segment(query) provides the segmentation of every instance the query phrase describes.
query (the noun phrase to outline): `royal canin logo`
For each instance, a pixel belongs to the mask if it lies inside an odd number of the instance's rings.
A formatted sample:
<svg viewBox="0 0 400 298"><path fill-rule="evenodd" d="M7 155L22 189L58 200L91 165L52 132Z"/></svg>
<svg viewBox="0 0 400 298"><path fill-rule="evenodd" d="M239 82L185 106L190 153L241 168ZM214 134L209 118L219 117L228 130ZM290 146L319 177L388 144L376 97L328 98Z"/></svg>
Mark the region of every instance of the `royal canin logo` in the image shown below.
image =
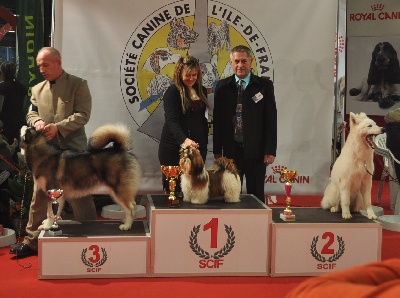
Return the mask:
<svg viewBox="0 0 400 298"><path fill-rule="evenodd" d="M280 174L282 170L286 170L288 169L286 166L282 165L276 165L271 167L273 174L271 175L266 174L264 182L267 183L285 183L285 181L281 176L281 174ZM305 176L300 174L295 177L292 183L303 184L309 184L310 182L310 176Z"/></svg>
<svg viewBox="0 0 400 298"><path fill-rule="evenodd" d="M387 12L389 11L384 11L385 5L381 4L374 4L370 6L372 11L373 12L366 12L350 13L349 16L349 22L369 21L396 20L400 20L400 11L395 11Z"/></svg>

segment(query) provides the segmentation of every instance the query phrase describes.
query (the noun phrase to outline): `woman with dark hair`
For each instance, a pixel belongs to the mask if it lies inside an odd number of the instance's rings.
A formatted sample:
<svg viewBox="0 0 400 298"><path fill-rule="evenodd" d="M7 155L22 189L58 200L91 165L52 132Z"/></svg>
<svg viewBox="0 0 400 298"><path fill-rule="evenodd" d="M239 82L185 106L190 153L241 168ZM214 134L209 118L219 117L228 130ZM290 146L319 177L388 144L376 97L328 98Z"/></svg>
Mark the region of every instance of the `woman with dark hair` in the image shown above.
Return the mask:
<svg viewBox="0 0 400 298"><path fill-rule="evenodd" d="M163 97L164 110L165 114L165 122L162 131L158 154L160 165L179 166L179 152L180 148L195 147L199 149L204 160L206 160L208 139L208 134L207 111L211 106L207 98L207 90L202 84L202 74L201 67L197 59L189 55L179 59L174 72L174 84L167 89ZM169 187L163 173L163 186L166 191Z"/></svg>
<svg viewBox="0 0 400 298"><path fill-rule="evenodd" d="M20 129L25 123L25 119L24 106L27 99L27 87L18 80L16 78L16 65L11 62L5 62L0 65L0 119L4 124L4 129L2 134L4 135L9 143L13 143L14 139L20 140Z"/></svg>

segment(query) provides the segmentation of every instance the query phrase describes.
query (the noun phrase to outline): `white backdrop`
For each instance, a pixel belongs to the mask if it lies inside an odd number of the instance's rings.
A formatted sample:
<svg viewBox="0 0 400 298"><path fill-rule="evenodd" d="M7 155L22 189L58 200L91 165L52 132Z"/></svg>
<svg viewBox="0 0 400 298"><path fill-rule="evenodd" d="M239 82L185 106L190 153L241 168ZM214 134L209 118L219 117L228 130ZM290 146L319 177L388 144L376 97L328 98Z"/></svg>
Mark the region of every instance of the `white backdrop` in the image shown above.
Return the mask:
<svg viewBox="0 0 400 298"><path fill-rule="evenodd" d="M161 176L157 154L158 146L157 138L161 130L163 111L160 96L171 77L177 56L188 52L200 58L208 71L210 92L209 97L213 102L212 86L219 77L224 77L231 72L228 62L229 48L241 43L249 44L255 55L256 61L253 66L255 73L271 77L274 82L278 113L278 140L277 157L273 166L267 169L265 189L267 194L284 194L284 187L277 171L282 168L297 170L299 175L293 186L292 194L321 194L328 183L331 154L332 125L334 114L334 87L333 80L337 0L261 0L252 2L232 0L186 0L182 1L154 0L141 1L129 0L56 0L55 4L53 45L62 52L64 70L88 80L93 100L92 116L87 126L88 135L102 123L121 121L131 128L134 149L144 172L140 190L148 192L161 190ZM217 38L207 46L207 25ZM212 143L210 141L207 166L212 162ZM190 42L191 30L199 34ZM185 32L185 38L179 37L178 31Z"/></svg>

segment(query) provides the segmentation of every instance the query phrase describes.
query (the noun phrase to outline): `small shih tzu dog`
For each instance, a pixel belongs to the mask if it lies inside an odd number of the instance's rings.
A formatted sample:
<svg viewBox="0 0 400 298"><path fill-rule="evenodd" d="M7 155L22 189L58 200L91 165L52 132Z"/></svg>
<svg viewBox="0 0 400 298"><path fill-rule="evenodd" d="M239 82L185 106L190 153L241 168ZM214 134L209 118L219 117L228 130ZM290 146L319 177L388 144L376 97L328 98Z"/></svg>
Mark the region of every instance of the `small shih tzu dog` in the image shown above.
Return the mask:
<svg viewBox="0 0 400 298"><path fill-rule="evenodd" d="M190 147L188 148L182 148L180 151L180 166L182 171L181 182L182 191L184 196L183 201L198 204L205 204L209 198L214 198L220 196L224 196L225 202L234 203L240 201L241 184L239 175L236 167L232 159L228 159L223 157L215 161L213 165L207 170L205 168L204 162L198 149Z"/></svg>

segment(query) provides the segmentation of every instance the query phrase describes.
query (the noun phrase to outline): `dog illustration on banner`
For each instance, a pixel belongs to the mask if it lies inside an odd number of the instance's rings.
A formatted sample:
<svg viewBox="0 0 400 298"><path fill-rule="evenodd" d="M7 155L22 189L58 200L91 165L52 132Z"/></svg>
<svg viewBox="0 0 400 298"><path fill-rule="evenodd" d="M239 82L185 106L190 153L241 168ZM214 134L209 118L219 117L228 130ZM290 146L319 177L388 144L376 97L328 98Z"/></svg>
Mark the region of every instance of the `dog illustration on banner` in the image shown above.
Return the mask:
<svg viewBox="0 0 400 298"><path fill-rule="evenodd" d="M189 26L185 24L183 19L179 19L173 18L170 24L171 27L167 37L167 42L168 46L175 49L184 50L189 49L191 43L193 43L198 38L198 33L192 30Z"/></svg>
<svg viewBox="0 0 400 298"><path fill-rule="evenodd" d="M207 171L205 168L204 162L199 150L195 148L190 147L185 149L180 149L180 166L182 170L181 179L181 184L183 195L183 201L195 204L206 204L209 198L215 198L219 196L224 196L225 202L234 203L240 201L241 183L237 169L232 160L224 157L217 159L211 167Z"/></svg>
<svg viewBox="0 0 400 298"><path fill-rule="evenodd" d="M391 107L396 103L400 101L400 68L397 53L392 44L388 42L379 42L375 47L372 53L372 57L369 68L368 77L361 82L361 86L349 90L350 96L356 96L355 100L364 101L369 101L378 102L379 107L382 109L387 109Z"/></svg>
<svg viewBox="0 0 400 298"><path fill-rule="evenodd" d="M88 150L84 152L69 150L60 150L56 147L48 143L45 137L33 128L23 127L21 132L22 138L22 144L25 154L26 163L31 170L36 184L45 192L50 189L63 189L63 195L59 199L59 210L62 210L62 206L65 200L85 197L96 192L99 187L106 188L113 199L125 211L125 218L120 226L120 230L130 230L133 223L135 214L135 198L141 177L141 170L139 164L131 150L129 129L125 125L119 124L107 124L96 129L92 134L88 142ZM53 221L52 201L49 197L47 217L39 229L50 229Z"/></svg>
<svg viewBox="0 0 400 298"><path fill-rule="evenodd" d="M178 61L181 56L180 54L175 54L171 52L172 51L167 48L156 48L150 56L146 61L143 67L143 69L148 70L157 74L160 74L161 70L167 65L170 64L174 64Z"/></svg>
<svg viewBox="0 0 400 298"><path fill-rule="evenodd" d="M365 209L369 219L377 219L371 204L371 197L372 177L374 170L373 156L375 147L374 138L375 136L385 132L384 128L380 127L364 113L356 114L350 112L350 132L340 155L334 164L331 173L331 181L325 190L321 205L323 209L330 209L331 212L337 212L342 211L342 218L349 219L352 217L351 212L360 212L360 210Z"/></svg>

